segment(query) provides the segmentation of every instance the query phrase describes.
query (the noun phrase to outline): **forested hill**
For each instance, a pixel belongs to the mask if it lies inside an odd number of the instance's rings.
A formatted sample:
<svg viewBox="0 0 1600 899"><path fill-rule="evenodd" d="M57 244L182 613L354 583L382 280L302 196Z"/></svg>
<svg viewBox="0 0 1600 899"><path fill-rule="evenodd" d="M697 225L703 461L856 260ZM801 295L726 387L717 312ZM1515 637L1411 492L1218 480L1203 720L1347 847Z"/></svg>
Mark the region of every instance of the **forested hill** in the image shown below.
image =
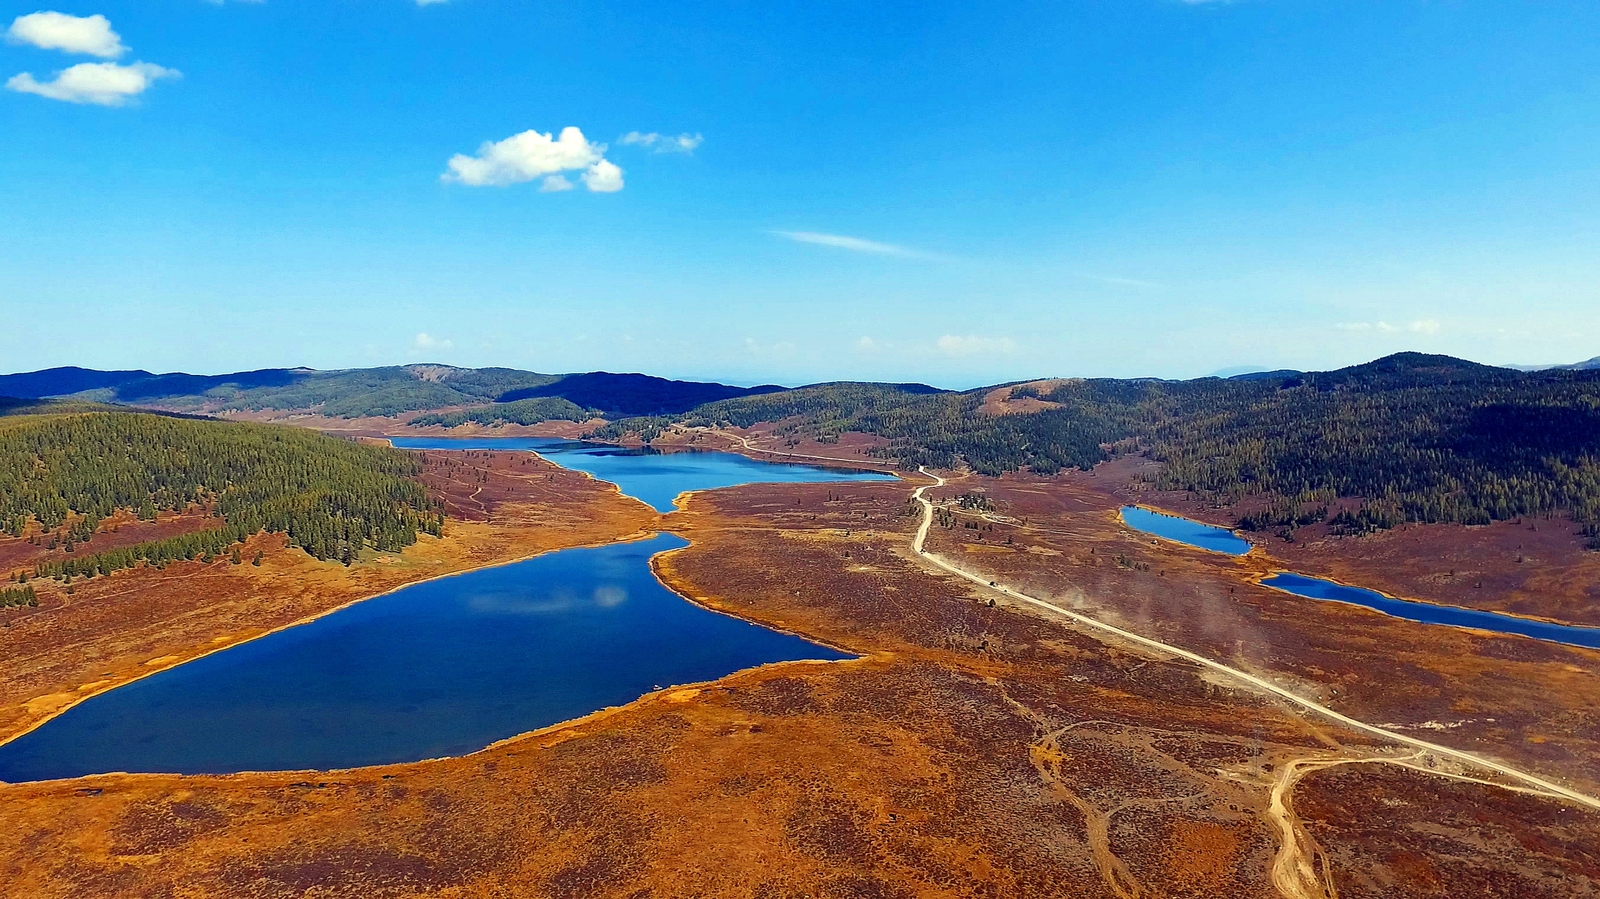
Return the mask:
<svg viewBox="0 0 1600 899"><path fill-rule="evenodd" d="M653 437L672 425L715 427L778 423L777 434L830 441L848 430L878 435L889 441L878 453L903 465L966 466L990 475L1023 468L1048 475L1066 467L1088 468L1119 453L1142 452L1163 463L1161 486L1201 493L1221 502L1264 496L1269 508L1242 522L1255 528L1315 519L1335 497L1360 497L1367 502L1336 522L1351 531L1378 528L1409 520L1479 523L1529 514L1570 513L1600 543L1600 369L1567 369L1527 372L1484 366L1448 357L1406 353L1331 372L1184 381L1088 379L1040 382L1009 387L1010 398L1031 401L1021 414L994 414L989 388L961 393L920 394L872 384L825 385L707 404L683 415L620 420L600 429L598 437Z"/></svg>
<svg viewBox="0 0 1600 899"><path fill-rule="evenodd" d="M89 538L102 520L120 508L151 519L161 511L207 511L220 520L220 527L95 555L80 554L41 573L61 575L104 573L143 560L157 565L173 559L215 554L259 531L281 532L312 556L350 561L364 547L394 551L415 542L418 530L438 533L442 521L417 479L421 464L414 455L386 447L359 444L296 428L210 421L123 412L56 413L45 407L44 413L0 416L0 529L11 536L44 533L71 546Z"/></svg>
<svg viewBox="0 0 1600 899"><path fill-rule="evenodd" d="M566 375L548 384L508 391L498 397L498 402L505 403L534 398L560 398L582 407L606 414L637 415L682 413L707 403L737 397L746 397L785 391L783 387L772 385L742 388L715 383L676 381L638 374L616 374L603 372Z"/></svg>
<svg viewBox="0 0 1600 899"><path fill-rule="evenodd" d="M151 372L140 370L103 371L71 367L61 367L25 373L0 375L0 396L24 399L34 399L78 393L83 391L115 387L121 384L154 376Z"/></svg>

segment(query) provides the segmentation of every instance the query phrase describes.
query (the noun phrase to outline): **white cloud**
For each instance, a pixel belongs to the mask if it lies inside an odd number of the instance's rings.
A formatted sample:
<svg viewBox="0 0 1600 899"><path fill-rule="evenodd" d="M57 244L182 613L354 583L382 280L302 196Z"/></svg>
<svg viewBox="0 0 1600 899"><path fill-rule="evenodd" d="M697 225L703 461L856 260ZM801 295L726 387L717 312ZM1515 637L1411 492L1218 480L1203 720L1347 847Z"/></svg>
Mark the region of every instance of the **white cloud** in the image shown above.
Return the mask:
<svg viewBox="0 0 1600 899"><path fill-rule="evenodd" d="M592 192L613 192L623 188L622 169L604 159L605 145L588 141L578 127L568 126L556 136L531 129L498 142L485 142L474 157L458 153L448 161L448 171L441 176L441 180L472 186L505 186L542 178L541 190L548 192L571 189L572 185L561 172L584 170L581 179Z"/></svg>
<svg viewBox="0 0 1600 899"><path fill-rule="evenodd" d="M7 41L32 45L43 49L90 55L108 59L120 57L127 50L105 16L96 14L85 18L54 12L42 11L17 17L7 32Z"/></svg>
<svg viewBox="0 0 1600 899"><path fill-rule="evenodd" d="M449 0L416 0L416 4L419 6L423 6L447 3Z"/></svg>
<svg viewBox="0 0 1600 899"><path fill-rule="evenodd" d="M599 159L582 174L581 179L590 192L599 192L606 193L620 191L624 188L623 169L604 159Z"/></svg>
<svg viewBox="0 0 1600 899"><path fill-rule="evenodd" d="M878 348L878 344L869 336L862 336L856 343L857 349L863 352L870 352L874 351Z"/></svg>
<svg viewBox="0 0 1600 899"><path fill-rule="evenodd" d="M703 143L703 135L684 133L675 136L661 134L656 132L644 133L637 131L630 131L619 139L619 144L642 146L651 148L658 153L679 153L690 154Z"/></svg>
<svg viewBox="0 0 1600 899"><path fill-rule="evenodd" d="M31 73L23 72L6 81L6 89L67 102L113 106L123 105L146 90L157 80L182 77L179 71L141 62L126 65L106 63L81 63L58 73L53 81L37 82Z"/></svg>
<svg viewBox="0 0 1600 899"><path fill-rule="evenodd" d="M797 350L796 344L791 341L785 340L778 341L771 344L763 344L752 337L745 337L744 342L745 350L753 356L770 359L783 359L792 358Z"/></svg>
<svg viewBox="0 0 1600 899"><path fill-rule="evenodd" d="M924 254L906 247L847 236L805 231L780 231L770 232L776 235L797 242L826 246L865 253L918 258L926 258Z"/></svg>
<svg viewBox="0 0 1600 899"><path fill-rule="evenodd" d="M936 342L937 349L948 355L963 356L981 354L1008 354L1015 351L1015 343L1010 337L990 337L943 335Z"/></svg>
<svg viewBox="0 0 1600 899"><path fill-rule="evenodd" d="M1077 272L1076 277L1112 285L1145 288L1159 288L1164 285L1153 282L1123 277L1098 275L1089 273Z"/></svg>
<svg viewBox="0 0 1600 899"><path fill-rule="evenodd" d="M416 336L414 342L415 348L423 350L448 350L453 349L453 340L436 338L425 332L419 332Z"/></svg>
<svg viewBox="0 0 1600 899"><path fill-rule="evenodd" d="M1440 322L1433 319L1424 319L1398 324L1385 321L1369 322L1352 322L1338 323L1333 326L1338 330L1360 332L1400 333L1405 332L1430 335L1439 333L1441 327Z"/></svg>

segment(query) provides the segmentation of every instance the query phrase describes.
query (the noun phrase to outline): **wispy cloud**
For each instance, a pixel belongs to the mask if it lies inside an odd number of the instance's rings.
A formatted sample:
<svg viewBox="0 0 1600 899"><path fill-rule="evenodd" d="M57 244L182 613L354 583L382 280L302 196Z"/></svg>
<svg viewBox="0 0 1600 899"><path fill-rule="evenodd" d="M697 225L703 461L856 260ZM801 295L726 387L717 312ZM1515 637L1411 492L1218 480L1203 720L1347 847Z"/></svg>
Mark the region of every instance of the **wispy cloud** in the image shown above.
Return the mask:
<svg viewBox="0 0 1600 899"><path fill-rule="evenodd" d="M1158 283L1130 278L1100 275L1081 272L1074 272L1073 276L1112 285L1154 289L1163 287Z"/></svg>
<svg viewBox="0 0 1600 899"><path fill-rule="evenodd" d="M777 230L769 233L793 241L842 249L862 253L910 258L933 258L928 254L903 246L848 236L806 231L793 231Z"/></svg>
<svg viewBox="0 0 1600 899"><path fill-rule="evenodd" d="M1015 341L1008 337L996 337L943 335L936 342L936 346L940 352L954 356L967 356L983 354L1009 354L1015 351L1016 347Z"/></svg>
<svg viewBox="0 0 1600 899"><path fill-rule="evenodd" d="M691 134L686 132L678 135L666 135L656 132L645 133L637 131L630 131L619 139L619 144L647 147L658 153L675 153L692 154L704 141L703 135L697 133Z"/></svg>
<svg viewBox="0 0 1600 899"><path fill-rule="evenodd" d="M1334 324L1335 329L1345 331L1358 332L1437 334L1441 328L1440 322L1433 319L1423 319L1402 323L1391 323L1386 321L1368 322L1346 322Z"/></svg>
<svg viewBox="0 0 1600 899"><path fill-rule="evenodd" d="M57 73L53 80L39 82L29 71L15 75L6 82L6 89L71 103L111 106L122 106L148 89L158 80L180 78L182 73L157 65L139 62L128 65L105 62L101 63L80 63Z"/></svg>
<svg viewBox="0 0 1600 899"><path fill-rule="evenodd" d="M425 332L421 332L416 335L414 342L414 348L421 350L452 350L454 345L452 340L437 338Z"/></svg>
<svg viewBox="0 0 1600 899"><path fill-rule="evenodd" d="M744 342L744 347L747 353L753 356L772 359L788 359L794 357L798 349L797 345L793 341L782 340L767 344L761 342L752 337L745 337Z"/></svg>

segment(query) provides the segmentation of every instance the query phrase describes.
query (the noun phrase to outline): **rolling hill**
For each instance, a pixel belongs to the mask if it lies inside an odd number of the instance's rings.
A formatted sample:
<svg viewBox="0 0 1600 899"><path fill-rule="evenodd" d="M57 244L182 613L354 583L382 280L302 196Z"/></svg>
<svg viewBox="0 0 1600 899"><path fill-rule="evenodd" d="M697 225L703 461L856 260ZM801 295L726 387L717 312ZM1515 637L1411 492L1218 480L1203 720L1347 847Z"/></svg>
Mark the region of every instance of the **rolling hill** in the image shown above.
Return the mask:
<svg viewBox="0 0 1600 899"><path fill-rule="evenodd" d="M1120 455L1141 454L1160 463L1159 487L1189 491L1221 504L1252 500L1241 525L1262 528L1325 517L1336 500L1360 500L1336 513L1340 528L1357 533L1410 520L1479 523L1525 515L1568 514L1600 545L1600 369L1577 366L1531 371L1492 367L1446 356L1403 353L1329 372L1264 372L1223 379L1064 379L1001 386L1031 401L1024 411L996 416L984 403L994 388L949 392L917 384L834 382L791 389L773 386L751 388L602 372L555 375L507 369L417 365L330 372L276 369L209 376L61 369L0 377L0 393L64 395L74 401L131 404L178 412L284 411L339 417L392 416L399 423L449 427L606 419L590 432L598 439L651 441L676 427L769 427L777 436L830 442L851 431L885 438L874 454L907 468L966 466L986 476L1024 469L1045 476L1067 468L1087 469Z"/></svg>

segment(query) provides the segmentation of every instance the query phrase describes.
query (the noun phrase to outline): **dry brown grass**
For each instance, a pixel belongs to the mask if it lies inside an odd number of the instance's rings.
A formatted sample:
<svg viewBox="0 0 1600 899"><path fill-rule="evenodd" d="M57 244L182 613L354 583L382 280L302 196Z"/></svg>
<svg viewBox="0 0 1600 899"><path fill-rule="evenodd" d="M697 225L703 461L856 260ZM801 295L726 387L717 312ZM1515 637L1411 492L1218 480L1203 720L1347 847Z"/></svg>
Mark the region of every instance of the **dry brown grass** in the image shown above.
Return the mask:
<svg viewBox="0 0 1600 899"><path fill-rule="evenodd" d="M1324 751L1377 751L1363 738L1309 722L1281 706L1200 677L1194 667L1119 648L977 594L966 584L930 573L907 551L913 528L905 484L751 486L695 496L666 523L693 543L655 561L666 582L705 605L863 653L860 661L776 665L650 696L622 709L540 731L461 759L329 773L195 777L116 776L0 788L0 875L0 890L27 896L308 896L1268 896L1276 833L1265 818L1268 790L1285 761ZM1446 867L1459 882L1490 885L1480 895L1531 897L1581 895L1600 876L1586 847L1600 844L1600 816L1493 789L1471 798L1487 810L1474 818L1458 784L1413 771L1366 768L1351 785L1301 796L1301 812L1332 860L1341 885L1364 877L1390 885L1386 895L1411 895ZM1079 508L1086 523L1050 551L982 557L1058 561L1052 584L1134 609L1156 595L1157 573L1081 560L1086 548L1152 552L1093 509L1096 498L1041 494L1039 511ZM1437 802L1455 809L1412 860L1364 818L1395 803L1384 826L1417 828ZM1189 564L1171 572L1221 586L1237 574ZM1362 797L1367 775L1385 778L1380 793ZM1310 790L1339 773L1308 777Z"/></svg>

